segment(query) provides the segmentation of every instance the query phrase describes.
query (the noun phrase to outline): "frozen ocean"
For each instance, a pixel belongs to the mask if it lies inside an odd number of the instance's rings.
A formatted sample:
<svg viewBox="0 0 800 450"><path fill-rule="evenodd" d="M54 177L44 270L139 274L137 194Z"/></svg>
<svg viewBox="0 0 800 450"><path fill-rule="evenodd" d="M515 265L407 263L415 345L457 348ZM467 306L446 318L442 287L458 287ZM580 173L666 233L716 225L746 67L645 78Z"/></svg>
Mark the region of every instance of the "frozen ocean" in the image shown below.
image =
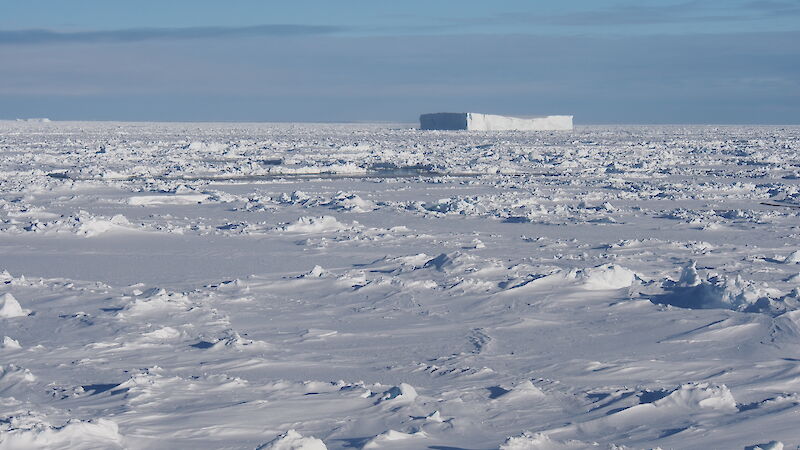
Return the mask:
<svg viewBox="0 0 800 450"><path fill-rule="evenodd" d="M800 442L800 126L580 126L570 132L513 132L420 131L410 124L303 124L20 122L0 121L0 448L99 449L511 449L795 448Z"/></svg>

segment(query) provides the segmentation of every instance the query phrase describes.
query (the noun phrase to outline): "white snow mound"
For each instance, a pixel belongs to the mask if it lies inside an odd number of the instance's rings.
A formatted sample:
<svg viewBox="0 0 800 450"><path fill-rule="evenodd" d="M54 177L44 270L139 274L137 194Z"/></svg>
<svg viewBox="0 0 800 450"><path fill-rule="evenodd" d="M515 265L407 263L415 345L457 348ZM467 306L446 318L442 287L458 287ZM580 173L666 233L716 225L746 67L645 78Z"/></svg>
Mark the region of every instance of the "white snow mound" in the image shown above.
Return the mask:
<svg viewBox="0 0 800 450"><path fill-rule="evenodd" d="M128 204L136 206L178 205L193 205L201 203L209 199L209 195L200 193L200 194L159 195L133 196L128 199Z"/></svg>
<svg viewBox="0 0 800 450"><path fill-rule="evenodd" d="M499 447L499 450L549 450L572 449L580 449L593 447L584 442L574 441L561 442L553 440L544 433L538 433L532 434L524 431L521 435L510 437Z"/></svg>
<svg viewBox="0 0 800 450"><path fill-rule="evenodd" d="M272 440L268 443L258 447L258 450L327 450L327 447L322 440L312 437L305 437L293 429L291 429Z"/></svg>
<svg viewBox="0 0 800 450"><path fill-rule="evenodd" d="M311 217L307 216L300 218L295 222L282 227L280 230L295 233L321 233L348 229L349 227L338 221L335 217L329 216L325 216Z"/></svg>
<svg viewBox="0 0 800 450"><path fill-rule="evenodd" d="M757 444L752 446L748 446L745 450L784 450L784 444L779 441L769 441L771 442L761 444Z"/></svg>
<svg viewBox="0 0 800 450"><path fill-rule="evenodd" d="M394 441L400 441L410 439L428 437L425 432L421 431L411 434L393 430L389 430L376 436L367 442L363 447L365 449L379 448L383 447L386 443ZM408 448L404 444L402 448Z"/></svg>
<svg viewBox="0 0 800 450"><path fill-rule="evenodd" d="M3 387L8 386L15 385L19 383L28 383L36 381L36 376L28 369L12 364L4 366L0 364L0 380L3 384Z"/></svg>
<svg viewBox="0 0 800 450"><path fill-rule="evenodd" d="M731 392L724 384L718 385L712 385L709 383L705 382L703 383L686 383L677 388L668 395L651 403L658 408L707 409L719 410L725 412L737 412L736 402Z"/></svg>
<svg viewBox="0 0 800 450"><path fill-rule="evenodd" d="M119 432L117 424L111 420L103 419L84 421L72 419L62 427L55 427L43 424L37 424L32 428L4 430L0 427L0 450L21 449L28 449L69 450L73 449L100 450L124 448L123 436Z"/></svg>
<svg viewBox="0 0 800 450"><path fill-rule="evenodd" d="M415 389L410 384L402 383L398 386L394 386L384 392L381 396L379 402L391 401L393 403L411 403L416 399L418 395Z"/></svg>
<svg viewBox="0 0 800 450"><path fill-rule="evenodd" d="M20 349L22 348L19 342L16 340L8 336L4 336L2 344L0 344L0 348L12 350Z"/></svg>
<svg viewBox="0 0 800 450"><path fill-rule="evenodd" d="M359 213L374 211L377 207L372 201L366 200L355 194L339 193L332 201L333 207L337 209Z"/></svg>
<svg viewBox="0 0 800 450"><path fill-rule="evenodd" d="M580 269L563 270L541 277L523 285L530 288L560 288L568 286L572 286L579 287L586 290L613 290L631 287L637 279L635 272L623 267L611 264L607 264L595 267Z"/></svg>
<svg viewBox="0 0 800 450"><path fill-rule="evenodd" d="M580 278L583 282L584 288L590 290L608 290L626 288L632 286L636 279L636 274L632 271L623 267L611 264L607 264L596 267L584 269L580 272Z"/></svg>
<svg viewBox="0 0 800 450"><path fill-rule="evenodd" d="M77 229L77 234L89 237L93 237L105 233L113 231L129 231L133 229L132 225L125 216L119 214L114 216L110 220L94 217L88 217L85 215L79 216L80 224Z"/></svg>

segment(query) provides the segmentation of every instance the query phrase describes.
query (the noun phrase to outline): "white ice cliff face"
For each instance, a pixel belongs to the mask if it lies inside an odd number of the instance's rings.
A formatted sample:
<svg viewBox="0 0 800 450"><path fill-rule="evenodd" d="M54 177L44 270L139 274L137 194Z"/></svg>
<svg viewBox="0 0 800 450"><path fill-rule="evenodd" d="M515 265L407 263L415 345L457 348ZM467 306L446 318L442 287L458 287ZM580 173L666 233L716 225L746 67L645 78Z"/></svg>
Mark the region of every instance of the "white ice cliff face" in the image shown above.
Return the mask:
<svg viewBox="0 0 800 450"><path fill-rule="evenodd" d="M539 117L525 118L476 113L433 113L420 115L420 128L424 130L460 130L483 131L568 131L573 129L573 115L554 115Z"/></svg>

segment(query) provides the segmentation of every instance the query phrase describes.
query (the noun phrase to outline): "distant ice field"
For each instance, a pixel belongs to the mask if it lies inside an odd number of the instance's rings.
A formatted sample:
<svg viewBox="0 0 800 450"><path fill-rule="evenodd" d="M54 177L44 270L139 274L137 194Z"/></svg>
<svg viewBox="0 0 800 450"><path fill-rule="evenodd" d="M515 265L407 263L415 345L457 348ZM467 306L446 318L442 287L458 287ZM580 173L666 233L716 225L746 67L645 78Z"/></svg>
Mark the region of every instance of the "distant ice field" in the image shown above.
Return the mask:
<svg viewBox="0 0 800 450"><path fill-rule="evenodd" d="M420 131L406 124L241 124L0 122L0 449L29 448L499 449L796 448L800 439L800 126L592 126L565 132Z"/></svg>

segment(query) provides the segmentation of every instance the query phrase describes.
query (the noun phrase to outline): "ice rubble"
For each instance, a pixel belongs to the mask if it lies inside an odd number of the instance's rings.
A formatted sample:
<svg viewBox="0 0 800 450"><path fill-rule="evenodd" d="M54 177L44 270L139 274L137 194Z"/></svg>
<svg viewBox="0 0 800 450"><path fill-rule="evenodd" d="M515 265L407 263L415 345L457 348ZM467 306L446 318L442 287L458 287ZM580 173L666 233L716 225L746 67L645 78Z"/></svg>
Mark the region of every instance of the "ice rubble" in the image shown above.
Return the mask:
<svg viewBox="0 0 800 450"><path fill-rule="evenodd" d="M552 450L582 449L594 447L594 445L584 442L573 440L564 442L552 439L544 433L535 433L525 432L517 436L509 437L499 448L499 450Z"/></svg>
<svg viewBox="0 0 800 450"><path fill-rule="evenodd" d="M633 407L643 410L646 409L671 409L675 408L691 410L706 409L713 409L731 413L737 411L737 404L730 390L724 385L712 385L709 383L687 383L676 388L670 392L656 395L656 400L648 400L644 395L641 397L642 405Z"/></svg>
<svg viewBox="0 0 800 450"><path fill-rule="evenodd" d="M22 228L15 224L6 230L16 233L29 232L39 234L73 233L77 235L92 238L108 233L131 232L143 231L143 229L133 224L123 214L117 214L110 218L92 214L82 210L68 216L48 215L43 214L32 217Z"/></svg>
<svg viewBox="0 0 800 450"><path fill-rule="evenodd" d="M683 267L678 281L665 280L663 284L666 293L652 297L654 302L692 309L717 308L729 309L746 312L758 312L771 313L776 315L789 311L800 309L800 299L797 292L793 291L784 295L779 290L773 289L745 280L739 275L732 277L717 275L710 275L706 278L702 278L698 273L695 261L691 261Z"/></svg>
<svg viewBox="0 0 800 450"><path fill-rule="evenodd" d="M759 444L754 445L745 447L745 450L784 450L784 443L777 441L770 441L770 442Z"/></svg>
<svg viewBox="0 0 800 450"><path fill-rule="evenodd" d="M45 423L17 426L14 421L4 424L0 424L0 449L37 449L60 450L82 449L91 450L121 449L126 448L124 438L120 433L118 425L113 421L106 419L100 419L85 421L73 419L61 426L53 426Z"/></svg>
<svg viewBox="0 0 800 450"><path fill-rule="evenodd" d="M3 362L0 371L0 435L43 436L54 442L84 427L104 435L86 447L201 448L311 443L338 449L346 446L503 448L682 448L696 446L738 448L774 441L795 444L800 330L797 217L800 133L793 127L589 127L566 133L425 133L407 126L240 124L51 124L47 128L1 123L0 238L3 268L0 281L22 303L11 317L0 317ZM96 427L111 418L118 427Z"/></svg>

